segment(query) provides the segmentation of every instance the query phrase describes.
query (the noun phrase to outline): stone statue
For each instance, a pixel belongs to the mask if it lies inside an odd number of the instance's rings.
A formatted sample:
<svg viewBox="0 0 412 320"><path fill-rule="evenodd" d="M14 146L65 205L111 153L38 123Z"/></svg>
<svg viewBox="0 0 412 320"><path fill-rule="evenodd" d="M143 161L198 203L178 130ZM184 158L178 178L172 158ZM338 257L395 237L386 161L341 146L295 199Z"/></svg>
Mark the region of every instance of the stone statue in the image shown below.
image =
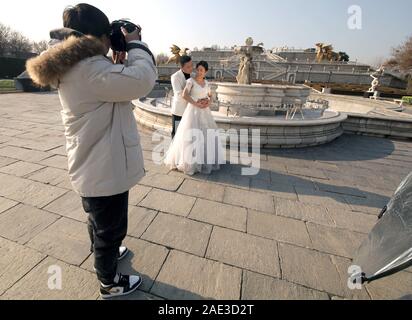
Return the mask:
<svg viewBox="0 0 412 320"><path fill-rule="evenodd" d="M371 88L367 91L370 93L374 93L374 96L377 97L378 95L378 91L377 89L380 83L380 78L383 76L385 68L382 66L370 75L373 79L372 83L371 84Z"/></svg>
<svg viewBox="0 0 412 320"><path fill-rule="evenodd" d="M171 51L173 55L173 56L169 58L167 64L176 63L178 66L180 62L180 58L183 56L186 56L189 50L187 47L185 50L181 50L178 46L174 45L171 47Z"/></svg>
<svg viewBox="0 0 412 320"><path fill-rule="evenodd" d="M252 84L254 70L253 59L253 55L260 54L264 52L263 43L261 43L257 46L253 46L254 42L250 37L246 39L246 46L236 47L235 50L236 53L241 56L240 61L240 65L237 77L236 77L238 84L244 85L248 85Z"/></svg>
<svg viewBox="0 0 412 320"><path fill-rule="evenodd" d="M241 57L241 61L238 76L236 77L238 84L246 85L250 85L252 82L253 67L252 57L248 55L246 55Z"/></svg>

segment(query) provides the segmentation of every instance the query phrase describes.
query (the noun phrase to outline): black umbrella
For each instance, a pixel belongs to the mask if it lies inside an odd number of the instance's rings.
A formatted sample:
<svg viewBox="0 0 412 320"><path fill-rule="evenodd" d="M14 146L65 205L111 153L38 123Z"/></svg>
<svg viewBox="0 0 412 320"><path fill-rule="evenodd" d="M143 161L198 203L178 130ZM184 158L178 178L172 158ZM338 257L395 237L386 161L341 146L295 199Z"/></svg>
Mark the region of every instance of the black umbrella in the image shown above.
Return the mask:
<svg viewBox="0 0 412 320"><path fill-rule="evenodd" d="M379 221L359 249L353 263L358 271L351 276L354 281L359 283L359 278L364 282L370 282L395 273L407 268L412 265L412 172L401 184L396 191L393 197L381 213Z"/></svg>

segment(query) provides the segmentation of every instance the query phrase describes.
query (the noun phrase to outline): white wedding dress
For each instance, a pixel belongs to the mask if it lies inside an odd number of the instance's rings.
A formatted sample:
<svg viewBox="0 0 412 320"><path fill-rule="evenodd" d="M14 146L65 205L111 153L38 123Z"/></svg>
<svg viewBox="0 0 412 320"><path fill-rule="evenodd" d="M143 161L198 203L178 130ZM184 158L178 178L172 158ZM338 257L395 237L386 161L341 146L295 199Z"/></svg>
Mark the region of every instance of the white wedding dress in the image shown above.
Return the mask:
<svg viewBox="0 0 412 320"><path fill-rule="evenodd" d="M176 169L188 175L193 175L197 173L210 174L214 171L220 169L220 165L225 164L225 151L222 146L219 130L214 119L210 108L201 109L191 104L188 104L178 128L177 132L167 153L164 161L165 165L174 170ZM203 87L193 79L188 79L186 87L194 102L208 97L210 92L210 88L207 80Z"/></svg>

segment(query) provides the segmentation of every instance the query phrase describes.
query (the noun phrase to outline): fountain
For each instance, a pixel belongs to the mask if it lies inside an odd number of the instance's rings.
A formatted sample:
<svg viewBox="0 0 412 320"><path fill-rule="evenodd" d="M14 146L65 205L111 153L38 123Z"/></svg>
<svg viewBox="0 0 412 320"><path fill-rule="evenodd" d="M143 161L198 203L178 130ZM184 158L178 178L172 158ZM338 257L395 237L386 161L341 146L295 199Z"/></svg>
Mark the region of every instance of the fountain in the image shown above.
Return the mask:
<svg viewBox="0 0 412 320"><path fill-rule="evenodd" d="M246 39L246 45L235 48L235 52L240 58L240 64L237 78L237 84L233 83L217 83L217 87L216 91L219 103L219 111L224 114L241 117L246 116L257 116L263 112L267 113L269 111L283 110L289 106L293 109L293 105L304 105L311 92L310 88L304 86L294 85L265 85L252 83L254 72L253 59L255 56L265 54L262 43L254 47L252 38Z"/></svg>
<svg viewBox="0 0 412 320"><path fill-rule="evenodd" d="M346 120L347 116L338 112L328 110L329 103L321 98L309 100L312 89L304 85L284 84L264 84L254 83L254 57L268 55L262 44L254 45L252 38L247 38L245 45L234 48L236 55L228 60L240 62L237 78L237 83L221 82L210 82L217 98L211 108L216 122L221 129L248 132L249 140L253 140L252 130L260 129L260 143L263 148L294 148L318 145L332 141L343 134L342 122ZM171 126L170 91L159 98L160 91L156 91L151 98L146 98L135 101L136 108L135 112L137 121L142 125L158 131L162 131L169 135L171 131Z"/></svg>

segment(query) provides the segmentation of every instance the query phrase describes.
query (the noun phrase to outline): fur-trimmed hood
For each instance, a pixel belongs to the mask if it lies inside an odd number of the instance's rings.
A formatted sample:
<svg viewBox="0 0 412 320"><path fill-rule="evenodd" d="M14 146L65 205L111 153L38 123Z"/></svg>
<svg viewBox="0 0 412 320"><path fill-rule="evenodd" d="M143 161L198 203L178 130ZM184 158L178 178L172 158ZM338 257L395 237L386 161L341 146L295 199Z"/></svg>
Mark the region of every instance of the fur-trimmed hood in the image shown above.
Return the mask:
<svg viewBox="0 0 412 320"><path fill-rule="evenodd" d="M26 68L33 82L42 87L53 86L57 86L59 79L65 75L72 68L81 61L85 59L99 55L104 55L105 51L105 48L102 42L98 39L92 36L86 36L70 35L67 39L62 41L49 49L39 56L28 60L26 64Z"/></svg>

